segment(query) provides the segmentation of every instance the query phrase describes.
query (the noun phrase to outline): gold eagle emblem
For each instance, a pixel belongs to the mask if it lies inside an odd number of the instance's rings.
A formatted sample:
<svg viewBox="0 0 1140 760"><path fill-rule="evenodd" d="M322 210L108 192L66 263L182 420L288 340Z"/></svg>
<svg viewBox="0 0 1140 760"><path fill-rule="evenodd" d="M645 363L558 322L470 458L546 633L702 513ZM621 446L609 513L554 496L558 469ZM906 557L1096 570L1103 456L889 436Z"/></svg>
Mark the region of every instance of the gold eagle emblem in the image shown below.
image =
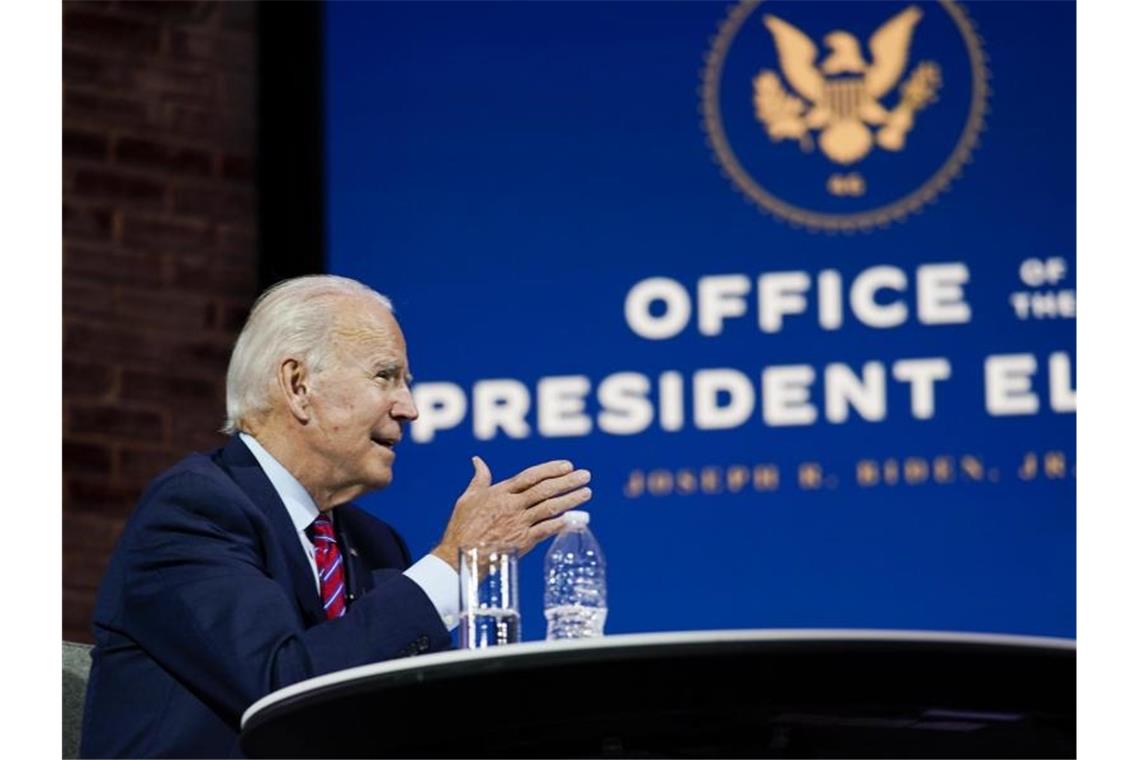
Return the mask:
<svg viewBox="0 0 1140 760"><path fill-rule="evenodd" d="M941 83L940 66L927 60L918 64L899 88L900 96L895 107L889 111L879 102L897 86L907 65L913 33L923 14L917 6L909 6L882 24L868 40L872 62L865 61L858 38L845 31L833 31L822 40L831 53L817 66L818 49L811 39L799 29L774 15L764 15L763 21L773 37L782 74L796 94L788 93L776 71L762 70L753 78L753 102L757 119L764 124L771 141L797 139L804 151L813 149L812 130L819 131L818 140L821 151L836 164L850 165L864 158L875 145L890 151L902 151L916 113L934 100Z"/></svg>

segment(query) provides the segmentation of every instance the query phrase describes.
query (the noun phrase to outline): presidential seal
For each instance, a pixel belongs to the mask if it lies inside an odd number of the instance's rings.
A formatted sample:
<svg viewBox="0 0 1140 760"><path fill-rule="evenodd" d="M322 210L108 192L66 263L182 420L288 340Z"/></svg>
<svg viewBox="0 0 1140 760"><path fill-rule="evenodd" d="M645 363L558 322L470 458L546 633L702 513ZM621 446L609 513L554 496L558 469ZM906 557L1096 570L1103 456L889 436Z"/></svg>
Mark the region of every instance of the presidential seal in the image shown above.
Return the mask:
<svg viewBox="0 0 1140 760"><path fill-rule="evenodd" d="M702 77L701 102L704 125L714 156L733 185L762 209L797 226L834 231L866 230L886 225L920 209L947 188L969 158L981 131L988 98L988 72L981 42L964 10L951 0L936 3L832 2L795 3L784 0L746 0L730 10L713 40Z"/></svg>

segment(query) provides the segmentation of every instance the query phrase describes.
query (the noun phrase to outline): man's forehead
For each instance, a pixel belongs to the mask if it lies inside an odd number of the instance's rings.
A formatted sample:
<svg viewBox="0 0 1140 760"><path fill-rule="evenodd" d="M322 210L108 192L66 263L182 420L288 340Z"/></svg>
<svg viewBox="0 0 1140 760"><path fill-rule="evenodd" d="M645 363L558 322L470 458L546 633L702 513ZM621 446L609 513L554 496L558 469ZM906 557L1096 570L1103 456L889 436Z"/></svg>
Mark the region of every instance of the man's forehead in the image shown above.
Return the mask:
<svg viewBox="0 0 1140 760"><path fill-rule="evenodd" d="M393 359L402 359L406 349L402 333L395 318L386 307L372 299L351 298L338 305L333 328L333 336L337 343L354 347L369 355L385 355Z"/></svg>

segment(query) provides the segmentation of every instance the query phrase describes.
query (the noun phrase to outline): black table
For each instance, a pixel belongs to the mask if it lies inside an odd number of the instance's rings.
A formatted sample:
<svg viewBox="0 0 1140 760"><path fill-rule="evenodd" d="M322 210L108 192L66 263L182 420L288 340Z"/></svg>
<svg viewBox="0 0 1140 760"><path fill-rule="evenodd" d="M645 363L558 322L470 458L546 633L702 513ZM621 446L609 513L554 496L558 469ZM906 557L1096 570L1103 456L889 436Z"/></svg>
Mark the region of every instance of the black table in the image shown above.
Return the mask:
<svg viewBox="0 0 1140 760"><path fill-rule="evenodd" d="M259 700L243 715L241 746L253 757L1075 757L1076 643L1068 639L927 632L828 630L744 630L612 636L594 640L528 643L487 650L446 652L355 668L295 684Z"/></svg>

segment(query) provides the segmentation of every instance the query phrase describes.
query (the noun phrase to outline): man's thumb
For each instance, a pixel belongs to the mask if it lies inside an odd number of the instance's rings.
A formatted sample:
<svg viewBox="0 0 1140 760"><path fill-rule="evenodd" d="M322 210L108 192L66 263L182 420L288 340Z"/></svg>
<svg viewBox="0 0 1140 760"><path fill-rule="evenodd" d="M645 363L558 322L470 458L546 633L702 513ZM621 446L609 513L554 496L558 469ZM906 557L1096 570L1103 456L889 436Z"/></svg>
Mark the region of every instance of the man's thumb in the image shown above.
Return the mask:
<svg viewBox="0 0 1140 760"><path fill-rule="evenodd" d="M474 474L467 488L468 491L478 488L488 487L491 483L491 473L485 462L479 456L473 456L472 461L474 468Z"/></svg>

